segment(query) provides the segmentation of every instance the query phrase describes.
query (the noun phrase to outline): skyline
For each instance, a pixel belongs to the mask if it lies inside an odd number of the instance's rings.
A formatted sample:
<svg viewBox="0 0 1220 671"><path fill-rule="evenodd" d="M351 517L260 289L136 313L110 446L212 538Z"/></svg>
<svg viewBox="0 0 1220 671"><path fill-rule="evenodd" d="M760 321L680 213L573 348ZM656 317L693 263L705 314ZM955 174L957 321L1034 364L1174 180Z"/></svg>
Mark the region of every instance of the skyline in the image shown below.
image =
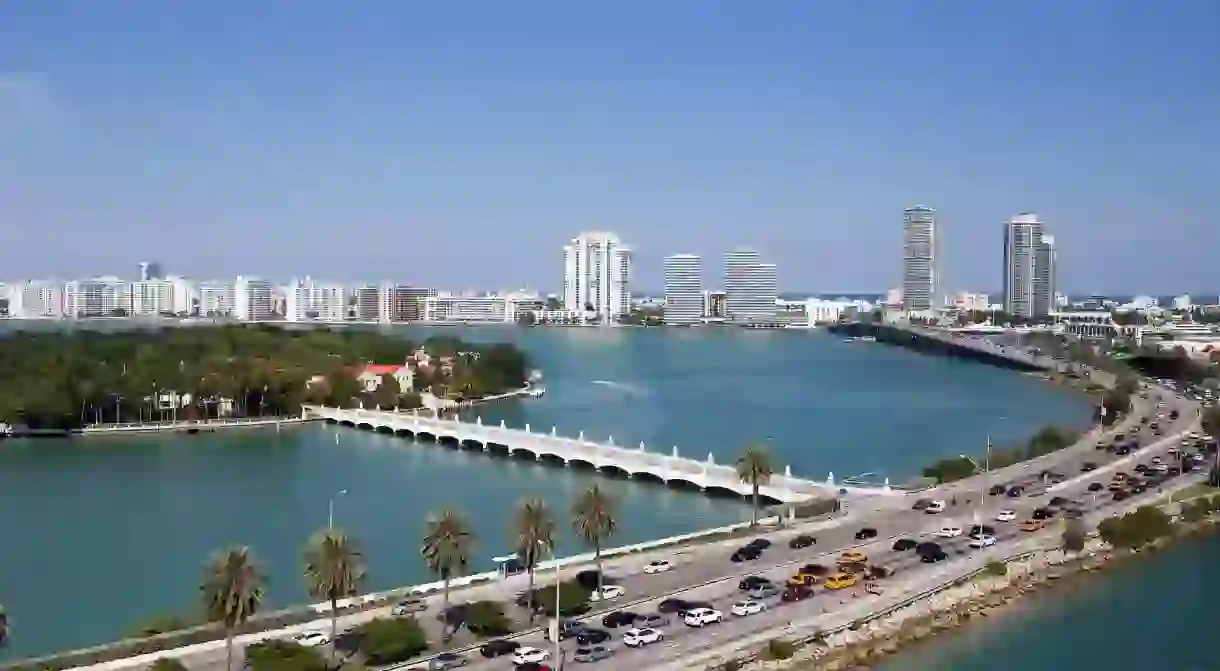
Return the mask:
<svg viewBox="0 0 1220 671"><path fill-rule="evenodd" d="M1211 292L1220 282L1207 259L1220 240L1211 212L1208 147L1220 145L1217 95L1204 84L1220 77L1219 6L1185 2L1060 7L1043 1L1002 7L894 2L878 13L866 3L811 7L789 3L750 8L677 2L660 7L629 2L607 9L538 2L514 9L480 3L480 11L386 5L372 12L310 1L283 6L225 1L171 9L147 3L117 7L53 1L0 8L0 230L0 268L6 278L106 275L153 257L175 272L194 277L324 275L340 282L383 277L430 286L534 286L551 290L564 269L554 253L577 230L613 229L633 246L636 288L662 289L663 257L680 252L720 259L731 248L750 245L780 267L783 288L824 292L880 291L900 284L901 209L923 202L937 210L946 286L994 291L1001 286L998 232L1015 212L1040 212L1061 249L1059 285L1066 294Z"/></svg>

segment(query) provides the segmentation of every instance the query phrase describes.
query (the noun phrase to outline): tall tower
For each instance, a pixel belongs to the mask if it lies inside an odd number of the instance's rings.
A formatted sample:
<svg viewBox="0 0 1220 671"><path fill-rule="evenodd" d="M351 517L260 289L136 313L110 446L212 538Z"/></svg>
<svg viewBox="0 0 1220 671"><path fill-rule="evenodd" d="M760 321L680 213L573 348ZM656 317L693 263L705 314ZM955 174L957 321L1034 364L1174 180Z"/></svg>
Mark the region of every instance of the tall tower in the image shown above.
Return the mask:
<svg viewBox="0 0 1220 671"><path fill-rule="evenodd" d="M163 278L163 272L160 263L153 261L141 261L139 264L139 281L144 282Z"/></svg>
<svg viewBox="0 0 1220 671"><path fill-rule="evenodd" d="M1004 310L1014 316L1029 318L1040 316L1039 309L1047 309L1040 304L1044 281L1040 278L1038 258L1043 248L1042 224L1035 213L1021 213L1011 218L1004 226L1004 255L1003 300ZM1042 305L1049 306L1049 301Z"/></svg>
<svg viewBox="0 0 1220 671"><path fill-rule="evenodd" d="M631 307L630 279L632 258L630 248L622 244L617 235L609 232L585 232L573 239L570 244L564 247L564 280L563 293L565 310L595 312L605 322L609 322L620 316L629 314Z"/></svg>
<svg viewBox="0 0 1220 671"><path fill-rule="evenodd" d="M935 210L924 205L904 209L903 226L902 298L904 309L908 312L926 312L942 307L939 260L939 239Z"/></svg>
<svg viewBox="0 0 1220 671"><path fill-rule="evenodd" d="M1057 251L1054 236L1049 234L1043 229L1041 240L1036 256L1036 267L1038 282L1038 286L1036 290L1035 311L1035 316L1045 316L1056 309L1055 300L1057 289Z"/></svg>
<svg viewBox="0 0 1220 671"><path fill-rule="evenodd" d="M725 276L724 280L726 311L728 317L735 322L748 323L769 323L774 321L776 314L776 300L778 292L777 266L762 263L758 251L739 247L725 254Z"/></svg>
<svg viewBox="0 0 1220 671"><path fill-rule="evenodd" d="M664 324L674 326L700 324L703 313L702 271L700 256L688 254L677 254L665 258L664 263L665 290L666 304L664 314Z"/></svg>

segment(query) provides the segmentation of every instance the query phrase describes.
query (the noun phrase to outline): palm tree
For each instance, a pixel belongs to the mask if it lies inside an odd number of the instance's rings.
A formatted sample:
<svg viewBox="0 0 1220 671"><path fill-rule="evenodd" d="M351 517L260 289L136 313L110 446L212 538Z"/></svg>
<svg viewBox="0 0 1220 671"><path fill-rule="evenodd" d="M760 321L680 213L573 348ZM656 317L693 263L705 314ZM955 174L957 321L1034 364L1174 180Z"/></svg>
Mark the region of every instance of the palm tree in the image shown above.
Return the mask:
<svg viewBox="0 0 1220 671"><path fill-rule="evenodd" d="M337 637L337 603L339 599L355 595L365 574L364 559L351 538L340 530L328 529L314 534L306 546L304 555L305 559L304 575L309 593L312 597L329 599L331 609L332 641Z"/></svg>
<svg viewBox="0 0 1220 671"><path fill-rule="evenodd" d="M222 625L225 629L226 641L227 669L232 671L233 639L237 629L247 621L258 611L264 596L263 577L249 548L244 546L236 546L214 555L205 568L200 588L206 616L208 620Z"/></svg>
<svg viewBox="0 0 1220 671"><path fill-rule="evenodd" d="M771 457L765 445L761 443L753 443L747 446L736 462L736 469L741 481L752 486L752 500L753 504L751 526L757 526L760 500L759 494L760 486L769 482L774 472Z"/></svg>
<svg viewBox="0 0 1220 671"><path fill-rule="evenodd" d="M535 570L540 556L544 551L550 551L553 555L554 545L554 522L544 502L538 499L523 500L517 508L513 527L515 551L524 563L528 574L528 590L527 607L529 611L529 622L532 626L535 616L534 607Z"/></svg>
<svg viewBox="0 0 1220 671"><path fill-rule="evenodd" d="M615 501L595 484L585 491L573 505L571 513L573 530L583 540L594 547L598 574L598 592L600 593L604 585L604 574L601 555L602 542L616 532Z"/></svg>
<svg viewBox="0 0 1220 671"><path fill-rule="evenodd" d="M430 514L426 523L426 532L421 550L421 554L430 570L443 580L443 600L442 605L443 637L446 642L451 638L448 619L448 612L450 581L457 574L467 569L474 539L462 517L455 511L447 509L437 514Z"/></svg>

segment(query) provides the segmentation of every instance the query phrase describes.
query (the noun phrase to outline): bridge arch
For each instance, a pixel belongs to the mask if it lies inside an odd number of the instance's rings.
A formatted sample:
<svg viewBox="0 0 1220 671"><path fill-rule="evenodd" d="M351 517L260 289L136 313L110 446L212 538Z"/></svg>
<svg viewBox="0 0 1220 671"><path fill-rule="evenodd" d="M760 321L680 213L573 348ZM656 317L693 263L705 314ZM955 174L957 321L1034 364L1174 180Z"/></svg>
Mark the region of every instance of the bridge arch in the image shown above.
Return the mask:
<svg viewBox="0 0 1220 671"><path fill-rule="evenodd" d="M339 423L339 421L333 418L329 417L325 417L324 422L329 425L334 425Z"/></svg>
<svg viewBox="0 0 1220 671"><path fill-rule="evenodd" d="M728 498L740 500L745 499L749 500L749 495L744 496L734 489L720 485L710 485L704 489L705 494L718 498ZM760 500L762 499L760 494Z"/></svg>
<svg viewBox="0 0 1220 671"><path fill-rule="evenodd" d="M599 471L612 477L630 477L630 472L614 464L604 464L597 467Z"/></svg>
<svg viewBox="0 0 1220 671"><path fill-rule="evenodd" d="M537 460L538 456L534 451L524 448L517 447L515 448L510 448L510 453L513 458L528 460Z"/></svg>
<svg viewBox="0 0 1220 671"><path fill-rule="evenodd" d="M375 427L374 431L377 433L386 434L393 434L395 430L391 427L386 425L380 425Z"/></svg>
<svg viewBox="0 0 1220 671"><path fill-rule="evenodd" d="M477 440L468 438L460 441L460 447L467 450L482 451L484 450L484 444Z"/></svg>
<svg viewBox="0 0 1220 671"><path fill-rule="evenodd" d="M586 460L576 458L572 458L567 461L569 467L584 470L596 470L595 464Z"/></svg>
<svg viewBox="0 0 1220 671"><path fill-rule="evenodd" d="M356 426L355 422L348 420L339 420L338 423L339 425L351 428L355 428Z"/></svg>
<svg viewBox="0 0 1220 671"><path fill-rule="evenodd" d="M632 479L643 481L659 483L664 484L665 482L664 478L653 473L644 471L631 472Z"/></svg>
<svg viewBox="0 0 1220 671"><path fill-rule="evenodd" d="M397 428L394 432L396 436L411 438L415 438L415 434L411 430L402 428Z"/></svg>
<svg viewBox="0 0 1220 671"><path fill-rule="evenodd" d="M566 466L567 462L563 457L552 453L543 453L538 456L538 460L549 465Z"/></svg>
<svg viewBox="0 0 1220 671"><path fill-rule="evenodd" d="M437 442L437 435L426 430L422 430L416 433L416 440L423 442Z"/></svg>
<svg viewBox="0 0 1220 671"><path fill-rule="evenodd" d="M371 423L365 422L361 422L355 426L359 429L369 431L373 431L374 427Z"/></svg>
<svg viewBox="0 0 1220 671"><path fill-rule="evenodd" d="M460 447L460 441L454 436L446 434L442 434L437 436L437 443L444 446L449 447L456 448Z"/></svg>
<svg viewBox="0 0 1220 671"><path fill-rule="evenodd" d="M690 480L682 478L670 478L665 483L672 488L693 491L702 491L703 488L698 484Z"/></svg>
<svg viewBox="0 0 1220 671"><path fill-rule="evenodd" d="M503 444L492 442L488 442L486 445L486 450L490 455L499 456L510 456L511 452L510 448Z"/></svg>

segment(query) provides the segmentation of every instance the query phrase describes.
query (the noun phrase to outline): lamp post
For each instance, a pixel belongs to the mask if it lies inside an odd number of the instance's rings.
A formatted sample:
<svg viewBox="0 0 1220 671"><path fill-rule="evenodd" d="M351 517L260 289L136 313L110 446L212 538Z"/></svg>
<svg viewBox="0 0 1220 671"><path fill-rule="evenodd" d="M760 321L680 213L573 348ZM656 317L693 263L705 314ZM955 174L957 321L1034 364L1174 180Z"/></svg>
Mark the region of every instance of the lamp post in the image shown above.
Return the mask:
<svg viewBox="0 0 1220 671"><path fill-rule="evenodd" d="M339 490L331 496L328 502L328 524L327 526L328 530L333 530L334 524L334 514L335 500L341 496L346 495L347 491L346 489Z"/></svg>
<svg viewBox="0 0 1220 671"><path fill-rule="evenodd" d="M561 625L560 606L560 590L561 580L560 573L561 567L556 549L552 543L550 550L551 557L554 564L555 584L555 602L554 617L551 631L555 657L554 662L558 668L562 668L562 649L560 643L560 629Z"/></svg>
<svg viewBox="0 0 1220 671"><path fill-rule="evenodd" d="M988 434L985 462L982 467L972 458L963 454L959 456L967 460L973 465L975 469L980 471L979 498L977 503L974 508L973 520L976 527L979 523L979 511L986 495L987 478L989 470L989 464L991 449L991 441L990 434Z"/></svg>

